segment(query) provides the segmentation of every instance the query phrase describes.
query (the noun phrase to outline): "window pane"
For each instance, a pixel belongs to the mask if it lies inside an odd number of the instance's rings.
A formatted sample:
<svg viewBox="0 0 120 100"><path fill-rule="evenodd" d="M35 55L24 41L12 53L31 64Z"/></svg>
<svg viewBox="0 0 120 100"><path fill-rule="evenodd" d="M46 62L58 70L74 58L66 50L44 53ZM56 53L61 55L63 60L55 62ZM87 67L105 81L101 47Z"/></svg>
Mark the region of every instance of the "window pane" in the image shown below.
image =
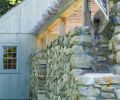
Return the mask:
<svg viewBox="0 0 120 100"><path fill-rule="evenodd" d="M3 54L4 52L3 57L3 65L4 69L16 69L16 60L17 62L16 55L16 50L17 52L16 47L3 47Z"/></svg>
<svg viewBox="0 0 120 100"><path fill-rule="evenodd" d="M7 52L9 53L13 52L12 48L10 47L11 48L6 48L8 49Z"/></svg>
<svg viewBox="0 0 120 100"><path fill-rule="evenodd" d="M13 53L13 57L16 58L16 53Z"/></svg>
<svg viewBox="0 0 120 100"><path fill-rule="evenodd" d="M16 53L16 48L13 48L13 52Z"/></svg>
<svg viewBox="0 0 120 100"><path fill-rule="evenodd" d="M7 69L7 65L8 64L4 63L4 69Z"/></svg>

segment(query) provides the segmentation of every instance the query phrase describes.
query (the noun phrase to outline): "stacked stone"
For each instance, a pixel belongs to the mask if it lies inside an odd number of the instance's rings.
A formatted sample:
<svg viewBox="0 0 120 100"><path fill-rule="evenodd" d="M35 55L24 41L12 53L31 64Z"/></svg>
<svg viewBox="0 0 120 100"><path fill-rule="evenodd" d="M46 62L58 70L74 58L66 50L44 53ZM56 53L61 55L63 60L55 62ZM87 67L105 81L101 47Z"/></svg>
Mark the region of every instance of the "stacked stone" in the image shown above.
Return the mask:
<svg viewBox="0 0 120 100"><path fill-rule="evenodd" d="M109 72L108 57L108 56L110 53L108 47L109 41L109 37L110 31L108 34L108 29L109 31L107 21L104 15L101 10L98 10L95 15L94 18L94 22L96 31L94 35L95 37L94 36L93 46L95 47L96 51L94 54L95 64L94 64L96 68L96 71L99 73L104 73ZM99 25L98 22L98 18L99 20ZM110 24L109 27L110 29ZM93 52L95 51L94 49ZM107 26L107 30L106 28Z"/></svg>
<svg viewBox="0 0 120 100"><path fill-rule="evenodd" d="M77 83L78 97L77 99L71 99L74 100L120 100L120 75L106 74L84 74L86 75L78 76L75 78L75 82Z"/></svg>
<svg viewBox="0 0 120 100"><path fill-rule="evenodd" d="M109 61L113 67L112 68L114 72L120 74L120 2L117 2L114 6L112 10L111 16L113 27L112 27L114 31L113 32L112 37L109 43L109 50L111 51L111 55L109 55Z"/></svg>
<svg viewBox="0 0 120 100"><path fill-rule="evenodd" d="M104 36L108 34L100 34L100 38L97 44L97 54L96 52L97 58L97 65L96 65L98 73L106 73L110 72L109 67L110 69L108 62L108 55L110 54L109 50L108 45L109 44L107 36Z"/></svg>
<svg viewBox="0 0 120 100"><path fill-rule="evenodd" d="M37 100L38 99L38 95L44 92L45 92L46 77L46 67L47 61L46 57L47 59L46 51L44 50L40 50L40 51L35 53L33 57L32 55L31 62L31 99L33 100Z"/></svg>
<svg viewBox="0 0 120 100"><path fill-rule="evenodd" d="M77 27L71 31L66 34L61 36L56 40L54 42L53 41L49 47L48 45L47 56L48 54L47 77L47 82L46 86L47 90L47 93L49 100L76 100L78 99L74 99L78 97L77 85L75 82L75 76L78 76L83 74L84 73L92 72L93 61L91 45L91 37L89 28L86 26L82 27Z"/></svg>

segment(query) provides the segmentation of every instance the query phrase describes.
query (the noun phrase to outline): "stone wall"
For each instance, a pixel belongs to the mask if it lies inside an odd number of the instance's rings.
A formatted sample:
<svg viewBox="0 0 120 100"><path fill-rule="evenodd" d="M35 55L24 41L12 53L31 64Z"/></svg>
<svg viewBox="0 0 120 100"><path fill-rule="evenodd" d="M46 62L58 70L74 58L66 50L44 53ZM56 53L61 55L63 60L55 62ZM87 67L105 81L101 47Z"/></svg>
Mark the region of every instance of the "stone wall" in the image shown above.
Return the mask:
<svg viewBox="0 0 120 100"><path fill-rule="evenodd" d="M111 55L109 55L110 62L112 66L113 67L111 67L114 72L115 73L116 73L120 74L120 2L119 2L115 4L112 10L111 17L112 21L111 24L112 22L112 27L111 27L113 30L112 37L109 42L109 50L111 51Z"/></svg>
<svg viewBox="0 0 120 100"><path fill-rule="evenodd" d="M93 73L92 67L94 58L93 60L92 42L91 40L90 29L86 26L82 27L77 27L71 31L64 35L59 37L58 39L53 42L48 46L47 55L48 59L47 68L47 81L46 85L47 93L48 100L120 100L120 77L119 75L107 74L87 74L89 73ZM102 38L100 38L98 50L98 61L103 62L108 61L109 50L108 49L108 39L107 39L102 35L99 36ZM99 63L97 63L102 65L97 67L99 68L109 67L111 66L107 66L108 62L106 62L106 67L104 63Z"/></svg>
<svg viewBox="0 0 120 100"><path fill-rule="evenodd" d="M45 92L46 77L46 67L47 61L46 57L47 59L46 51L45 50L41 50L37 52L33 55L32 54L31 61L31 87L30 85L31 89L30 97L31 95L30 99L35 100L37 100L39 95L41 95L39 94L45 94L46 90ZM46 98L42 95L41 96L41 98ZM41 100L43 99L39 99Z"/></svg>
<svg viewBox="0 0 120 100"><path fill-rule="evenodd" d="M87 74L80 76L76 76L75 79L75 83L73 84L77 84L77 90L76 88L77 93L76 98L71 100L120 100L120 77L119 75L107 74Z"/></svg>
<svg viewBox="0 0 120 100"><path fill-rule="evenodd" d="M47 82L46 86L48 91L47 95L49 98L49 100L78 100L76 99L75 99L77 94L78 94L78 89L77 85L75 81L75 76L78 76L83 74L84 73L92 72L93 61L91 45L91 37L89 28L87 26L85 27L77 27L71 31L64 35L59 37L58 39L51 43L51 44L48 48L47 53L48 57L47 74Z"/></svg>

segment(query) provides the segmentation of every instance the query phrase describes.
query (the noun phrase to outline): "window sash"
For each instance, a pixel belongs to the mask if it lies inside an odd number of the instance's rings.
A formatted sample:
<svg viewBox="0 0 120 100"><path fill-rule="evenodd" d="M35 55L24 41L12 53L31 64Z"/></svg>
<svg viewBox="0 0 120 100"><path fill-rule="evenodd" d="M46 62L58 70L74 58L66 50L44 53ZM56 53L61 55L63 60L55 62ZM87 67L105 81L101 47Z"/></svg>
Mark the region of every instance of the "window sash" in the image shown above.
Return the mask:
<svg viewBox="0 0 120 100"><path fill-rule="evenodd" d="M5 46L3 48L3 69L16 69L17 63L17 47L13 46L15 47Z"/></svg>

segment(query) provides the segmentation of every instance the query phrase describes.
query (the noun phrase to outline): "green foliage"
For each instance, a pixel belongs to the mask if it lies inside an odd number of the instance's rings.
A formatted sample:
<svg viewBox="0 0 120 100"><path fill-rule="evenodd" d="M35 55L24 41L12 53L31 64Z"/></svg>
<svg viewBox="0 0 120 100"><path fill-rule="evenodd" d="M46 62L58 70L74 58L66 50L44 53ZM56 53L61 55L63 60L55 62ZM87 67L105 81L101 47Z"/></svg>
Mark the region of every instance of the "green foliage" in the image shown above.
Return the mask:
<svg viewBox="0 0 120 100"><path fill-rule="evenodd" d="M24 0L0 0L0 16L4 14L10 9L23 1Z"/></svg>

